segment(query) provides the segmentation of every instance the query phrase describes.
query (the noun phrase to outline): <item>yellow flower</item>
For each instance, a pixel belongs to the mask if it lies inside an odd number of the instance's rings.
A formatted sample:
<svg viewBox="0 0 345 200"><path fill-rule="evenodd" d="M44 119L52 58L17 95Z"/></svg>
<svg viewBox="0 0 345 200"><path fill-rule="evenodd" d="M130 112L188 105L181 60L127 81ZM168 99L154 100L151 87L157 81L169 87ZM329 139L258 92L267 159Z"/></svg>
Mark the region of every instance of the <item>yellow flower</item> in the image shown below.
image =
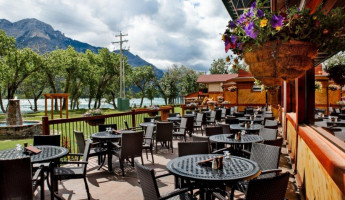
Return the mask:
<svg viewBox="0 0 345 200"><path fill-rule="evenodd" d="M260 23L260 27L264 27L267 26L267 21L269 21L265 18L261 20Z"/></svg>
<svg viewBox="0 0 345 200"><path fill-rule="evenodd" d="M317 16L313 16L313 19L316 20L317 18Z"/></svg>
<svg viewBox="0 0 345 200"><path fill-rule="evenodd" d="M281 26L276 26L276 30L279 31L281 28Z"/></svg>
<svg viewBox="0 0 345 200"><path fill-rule="evenodd" d="M222 40L225 41L225 35L223 33L222 38Z"/></svg>
<svg viewBox="0 0 345 200"><path fill-rule="evenodd" d="M226 57L226 62L229 62L230 60L229 56Z"/></svg>

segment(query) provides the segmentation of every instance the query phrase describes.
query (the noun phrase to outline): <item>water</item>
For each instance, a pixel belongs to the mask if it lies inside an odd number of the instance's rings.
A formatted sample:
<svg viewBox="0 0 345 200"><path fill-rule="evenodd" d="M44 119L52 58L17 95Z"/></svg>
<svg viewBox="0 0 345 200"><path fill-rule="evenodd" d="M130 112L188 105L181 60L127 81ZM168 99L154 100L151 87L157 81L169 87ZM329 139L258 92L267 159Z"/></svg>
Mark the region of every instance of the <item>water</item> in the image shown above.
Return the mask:
<svg viewBox="0 0 345 200"><path fill-rule="evenodd" d="M29 125L36 124L39 122L23 122L23 125ZM0 123L0 127L4 127L7 126L6 123Z"/></svg>
<svg viewBox="0 0 345 200"><path fill-rule="evenodd" d="M28 99L20 99L20 105L22 114L23 113L31 113L32 111L30 108L30 104L28 100ZM88 109L88 99L80 99L79 102L80 102L79 107L81 109ZM130 107L134 107L135 104L138 107L140 104L141 99L139 98L132 98L134 99L130 99ZM39 99L38 102L38 111L44 111L45 100L43 99ZM154 106L155 105L165 105L164 99L162 98L155 98L153 101ZM104 108L108 108L113 109L113 107L111 104L105 103L105 99L102 99L101 106L102 110ZM143 106L149 106L151 105L151 101L149 99L145 98L144 98L143 102ZM51 108L51 101L49 98L47 104L48 110L52 109ZM7 101L5 98L3 101L5 108L7 105ZM33 106L33 99L29 99L32 104ZM91 108L94 104L94 101L92 101L91 106ZM177 100L176 103L181 103L181 101ZM0 113L4 113L1 110L0 108Z"/></svg>

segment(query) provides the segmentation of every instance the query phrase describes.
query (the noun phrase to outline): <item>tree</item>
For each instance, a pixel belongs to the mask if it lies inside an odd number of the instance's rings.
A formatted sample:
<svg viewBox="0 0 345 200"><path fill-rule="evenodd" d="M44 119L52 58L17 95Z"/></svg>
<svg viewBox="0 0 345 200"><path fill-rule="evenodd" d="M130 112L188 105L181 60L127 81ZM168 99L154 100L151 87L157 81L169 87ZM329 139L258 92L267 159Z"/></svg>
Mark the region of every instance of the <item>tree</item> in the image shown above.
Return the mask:
<svg viewBox="0 0 345 200"><path fill-rule="evenodd" d="M213 60L212 65L211 63L211 68L209 69L211 74L227 74L229 73L228 66L225 62L224 59L220 58L216 59L218 60Z"/></svg>
<svg viewBox="0 0 345 200"><path fill-rule="evenodd" d="M141 100L140 107L142 107L144 96L145 98L145 91L148 85L155 79L155 75L153 70L151 66L142 66L140 67L136 67L133 69L131 81L133 85L138 87L140 89L141 95Z"/></svg>
<svg viewBox="0 0 345 200"><path fill-rule="evenodd" d="M179 69L181 77L180 78L180 84L179 82L180 90L180 94L181 96L185 96L191 93L198 91L198 85L197 81L198 77L203 73L201 72L197 72L194 70L190 68L187 68L182 65Z"/></svg>
<svg viewBox="0 0 345 200"><path fill-rule="evenodd" d="M233 65L232 65L231 69L229 71L230 74L238 74L238 69L242 69L243 70L248 71L248 70L245 64L238 63Z"/></svg>
<svg viewBox="0 0 345 200"><path fill-rule="evenodd" d="M158 91L155 84L152 81L147 87L145 91L145 95L147 99L148 98L150 101L152 107L153 104L153 99L158 96Z"/></svg>
<svg viewBox="0 0 345 200"><path fill-rule="evenodd" d="M174 99L178 97L179 91L178 85L180 77L180 73L179 68L177 65L173 65L173 66L167 69L169 70L165 72L162 78L159 81L158 80L156 86L157 84L158 89L165 101L165 104L172 104L174 103Z"/></svg>

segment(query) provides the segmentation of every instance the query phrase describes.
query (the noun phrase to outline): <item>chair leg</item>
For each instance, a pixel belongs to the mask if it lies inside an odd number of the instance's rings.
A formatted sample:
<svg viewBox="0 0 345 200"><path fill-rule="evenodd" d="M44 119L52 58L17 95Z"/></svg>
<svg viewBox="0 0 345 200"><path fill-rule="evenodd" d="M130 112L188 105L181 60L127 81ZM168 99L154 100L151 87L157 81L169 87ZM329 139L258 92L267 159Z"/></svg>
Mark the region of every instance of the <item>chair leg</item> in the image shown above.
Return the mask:
<svg viewBox="0 0 345 200"><path fill-rule="evenodd" d="M156 148L155 146L156 153L157 155L157 140L156 142Z"/></svg>
<svg viewBox="0 0 345 200"><path fill-rule="evenodd" d="M146 153L146 157L148 161L148 154L147 149L145 149Z"/></svg>
<svg viewBox="0 0 345 200"><path fill-rule="evenodd" d="M122 159L118 160L120 161L120 167L122 171L122 176L124 176L124 162L123 164L124 160Z"/></svg>
<svg viewBox="0 0 345 200"><path fill-rule="evenodd" d="M87 194L88 200L90 200L90 196L89 189L87 182L86 177L82 178L84 179L85 186Z"/></svg>
<svg viewBox="0 0 345 200"><path fill-rule="evenodd" d="M150 150L152 158L152 162L154 165L154 161L153 150L151 146Z"/></svg>
<svg viewBox="0 0 345 200"><path fill-rule="evenodd" d="M173 141L170 141L172 152L173 154Z"/></svg>
<svg viewBox="0 0 345 200"><path fill-rule="evenodd" d="M144 166L143 156L141 155L142 166L143 164Z"/></svg>

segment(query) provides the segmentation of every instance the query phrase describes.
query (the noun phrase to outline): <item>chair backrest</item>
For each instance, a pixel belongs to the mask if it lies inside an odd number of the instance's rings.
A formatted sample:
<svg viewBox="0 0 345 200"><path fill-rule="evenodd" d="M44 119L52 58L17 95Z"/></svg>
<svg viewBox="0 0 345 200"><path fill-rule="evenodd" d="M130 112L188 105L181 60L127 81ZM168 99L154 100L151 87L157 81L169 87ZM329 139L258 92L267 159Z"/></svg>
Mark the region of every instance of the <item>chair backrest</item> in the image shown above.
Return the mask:
<svg viewBox="0 0 345 200"><path fill-rule="evenodd" d="M277 121L273 120L270 120L266 119L264 125L265 128L276 129L278 129L278 125Z"/></svg>
<svg viewBox="0 0 345 200"><path fill-rule="evenodd" d="M180 127L179 125L179 130L180 132L184 132L185 134L187 127L187 123L188 119L184 117L182 119L181 117Z"/></svg>
<svg viewBox="0 0 345 200"><path fill-rule="evenodd" d="M144 135L143 131L136 131L138 132L130 133L126 133L122 134L121 145L121 157L123 158L130 157L134 157L141 156L142 154L143 135Z"/></svg>
<svg viewBox="0 0 345 200"><path fill-rule="evenodd" d="M225 115L231 115L231 108L227 108L226 111Z"/></svg>
<svg viewBox="0 0 345 200"><path fill-rule="evenodd" d="M145 117L144 120L144 122L151 122L151 119L153 118Z"/></svg>
<svg viewBox="0 0 345 200"><path fill-rule="evenodd" d="M139 179L143 194L145 200L148 200L159 199L160 195L155 177L155 173L154 170L144 166L141 164L136 160L135 161L135 166L137 174L138 179Z"/></svg>
<svg viewBox="0 0 345 200"><path fill-rule="evenodd" d="M129 128L127 120L124 120L124 123L127 131L128 130L131 128Z"/></svg>
<svg viewBox="0 0 345 200"><path fill-rule="evenodd" d="M262 128L261 128L259 132L259 136L263 137L264 140L273 140L277 139L278 131L278 129Z"/></svg>
<svg viewBox="0 0 345 200"><path fill-rule="evenodd" d="M186 131L190 132L189 133L193 132L194 126L194 117L192 116L186 116L183 118L187 118L186 129Z"/></svg>
<svg viewBox="0 0 345 200"><path fill-rule="evenodd" d="M24 157L24 158L9 160L0 160L0 199L33 199L33 195L32 174L30 157Z"/></svg>
<svg viewBox="0 0 345 200"><path fill-rule="evenodd" d="M216 115L216 111L211 111L210 116L210 120L211 122L215 122Z"/></svg>
<svg viewBox="0 0 345 200"><path fill-rule="evenodd" d="M234 112L238 112L238 106L234 106L233 109L234 107Z"/></svg>
<svg viewBox="0 0 345 200"><path fill-rule="evenodd" d="M169 113L168 116L169 117L175 117L178 116L176 115L180 113Z"/></svg>
<svg viewBox="0 0 345 200"><path fill-rule="evenodd" d="M340 109L339 108L335 108L335 113L340 113Z"/></svg>
<svg viewBox="0 0 345 200"><path fill-rule="evenodd" d="M244 113L242 112L236 112L235 111L234 116L239 117L244 117Z"/></svg>
<svg viewBox="0 0 345 200"><path fill-rule="evenodd" d="M156 141L172 141L172 135L173 127L173 123L169 122L159 122L157 123L156 136Z"/></svg>
<svg viewBox="0 0 345 200"><path fill-rule="evenodd" d="M215 120L220 121L221 121L222 115L222 110L219 109L214 112L216 112L215 119Z"/></svg>
<svg viewBox="0 0 345 200"><path fill-rule="evenodd" d="M335 112L334 111L332 107L328 107L328 109L329 113Z"/></svg>
<svg viewBox="0 0 345 200"><path fill-rule="evenodd" d="M280 147L262 144L257 143L253 143L252 146L251 152L250 159L258 163L260 170L275 169L277 169L279 165L280 152L281 148Z"/></svg>
<svg viewBox="0 0 345 200"><path fill-rule="evenodd" d="M221 110L221 118L225 118L226 114L226 109L224 108L219 109Z"/></svg>
<svg viewBox="0 0 345 200"><path fill-rule="evenodd" d="M33 139L33 144L34 146L43 145L60 146L60 135L37 135L39 136L34 136Z"/></svg>
<svg viewBox="0 0 345 200"><path fill-rule="evenodd" d="M223 134L223 127L219 126L215 126L217 127L207 127L205 128L206 136L210 136L219 134Z"/></svg>
<svg viewBox="0 0 345 200"><path fill-rule="evenodd" d="M101 124L99 125L98 126L99 132L100 132L106 131L106 128L110 127L111 128L115 130L117 130L117 124Z"/></svg>
<svg viewBox="0 0 345 200"><path fill-rule="evenodd" d="M226 118L225 121L226 124L238 124L239 122L239 120L235 118Z"/></svg>
<svg viewBox="0 0 345 200"><path fill-rule="evenodd" d="M152 145L152 140L154 129L154 125L148 125L146 129L145 135L144 144L148 145Z"/></svg>
<svg viewBox="0 0 345 200"><path fill-rule="evenodd" d="M203 116L205 115L201 113L197 113L196 120L196 124L195 122L196 126L201 126L203 121Z"/></svg>
<svg viewBox="0 0 345 200"><path fill-rule="evenodd" d="M254 112L253 108L247 108L245 112L247 114L254 114Z"/></svg>
<svg viewBox="0 0 345 200"><path fill-rule="evenodd" d="M161 121L161 116L158 115L154 117L155 121Z"/></svg>
<svg viewBox="0 0 345 200"><path fill-rule="evenodd" d="M230 134L231 132L230 128L230 124L223 124L221 125L223 129L223 134Z"/></svg>
<svg viewBox="0 0 345 200"><path fill-rule="evenodd" d="M178 145L178 156L182 156L198 154L208 154L210 153L210 149L209 142L179 142Z"/></svg>
<svg viewBox="0 0 345 200"><path fill-rule="evenodd" d="M83 156L83 161L87 162L89 157L90 150L92 141L89 138L86 142L84 151ZM88 164L82 164L81 167L82 165L84 175L86 175L87 165Z"/></svg>
<svg viewBox="0 0 345 200"><path fill-rule="evenodd" d="M269 140L264 140L264 144L269 145L275 146L282 147L284 138L277 138L279 139Z"/></svg>
<svg viewBox="0 0 345 200"><path fill-rule="evenodd" d="M79 153L83 153L85 148L85 140L83 132L79 131L75 131L75 130L73 131L76 139L77 145L77 152Z"/></svg>
<svg viewBox="0 0 345 200"><path fill-rule="evenodd" d="M259 199L272 200L284 200L287 188L290 175L290 174L291 173L287 172L271 178L254 179L249 181L248 186L246 193L246 200L255 200Z"/></svg>

